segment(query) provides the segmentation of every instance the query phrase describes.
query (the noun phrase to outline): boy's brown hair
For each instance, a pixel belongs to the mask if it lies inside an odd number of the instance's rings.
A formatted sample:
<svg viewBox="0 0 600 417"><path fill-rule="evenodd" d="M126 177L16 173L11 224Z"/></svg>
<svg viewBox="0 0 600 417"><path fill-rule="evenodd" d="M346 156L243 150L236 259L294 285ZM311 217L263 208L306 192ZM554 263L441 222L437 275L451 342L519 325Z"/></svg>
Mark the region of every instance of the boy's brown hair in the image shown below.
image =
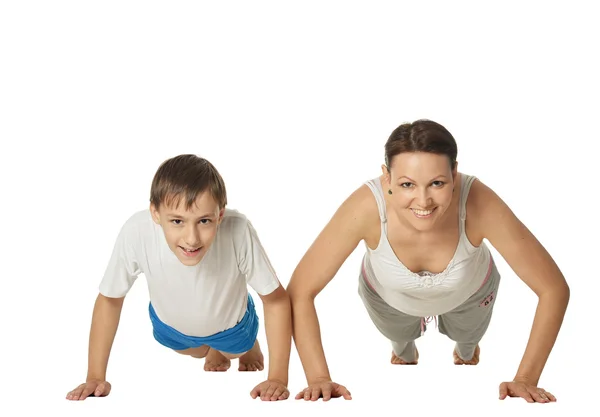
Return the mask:
<svg viewBox="0 0 600 417"><path fill-rule="evenodd" d="M158 210L161 204L177 207L183 197L186 209L190 209L199 195L208 190L221 209L225 207L227 203L226 187L223 180L217 169L207 160L194 154L183 154L164 161L157 170L152 182L150 194L150 201Z"/></svg>

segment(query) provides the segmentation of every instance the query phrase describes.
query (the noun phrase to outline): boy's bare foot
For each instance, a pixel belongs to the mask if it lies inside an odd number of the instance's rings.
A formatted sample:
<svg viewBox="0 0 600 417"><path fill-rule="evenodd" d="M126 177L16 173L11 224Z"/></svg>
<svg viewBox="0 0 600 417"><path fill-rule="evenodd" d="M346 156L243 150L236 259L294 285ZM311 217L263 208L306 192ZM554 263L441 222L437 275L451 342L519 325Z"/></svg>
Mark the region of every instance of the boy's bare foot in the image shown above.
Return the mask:
<svg viewBox="0 0 600 417"><path fill-rule="evenodd" d="M416 357L415 361L409 362L407 362L400 358L392 351L392 355L391 362L392 364L407 365L414 365L418 364L419 354L417 349L415 347L415 357Z"/></svg>
<svg viewBox="0 0 600 417"><path fill-rule="evenodd" d="M219 352L211 348L208 352L205 359L204 370L212 372L223 372L228 370L231 364L231 361Z"/></svg>
<svg viewBox="0 0 600 417"><path fill-rule="evenodd" d="M239 371L262 371L264 368L264 358L259 345L258 341L257 339L252 349L247 352L239 358Z"/></svg>
<svg viewBox="0 0 600 417"><path fill-rule="evenodd" d="M456 348L453 352L454 360L454 364L457 365L477 365L479 362L480 349L478 345L477 345L473 356L471 360L464 360L459 357L456 351Z"/></svg>

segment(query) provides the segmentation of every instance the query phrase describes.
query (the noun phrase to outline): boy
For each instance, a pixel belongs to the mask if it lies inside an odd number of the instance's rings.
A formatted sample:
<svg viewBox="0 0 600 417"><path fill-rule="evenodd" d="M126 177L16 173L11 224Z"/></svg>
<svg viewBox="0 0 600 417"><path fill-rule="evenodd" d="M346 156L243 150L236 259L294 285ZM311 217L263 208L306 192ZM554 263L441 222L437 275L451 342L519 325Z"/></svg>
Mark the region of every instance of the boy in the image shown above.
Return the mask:
<svg viewBox="0 0 600 417"><path fill-rule="evenodd" d="M288 399L288 370L291 342L291 313L288 295L278 279L252 225L243 214L225 207L227 202L225 185L219 173L209 161L194 155L181 155L165 161L156 172L151 188L150 209L136 213L126 221L119 234L100 286L94 309L90 333L87 381L66 395L69 400L82 400L89 396L107 396L112 388L106 380L106 370L124 299L139 274L145 274L150 295L149 312L154 338L163 345L179 353L205 359L204 370L209 371L226 371L230 366L231 359L239 358L239 371L255 371L263 369L264 360L257 339L258 319L247 284L258 293L263 303L270 364L268 379L251 390L251 397L274 401Z"/></svg>

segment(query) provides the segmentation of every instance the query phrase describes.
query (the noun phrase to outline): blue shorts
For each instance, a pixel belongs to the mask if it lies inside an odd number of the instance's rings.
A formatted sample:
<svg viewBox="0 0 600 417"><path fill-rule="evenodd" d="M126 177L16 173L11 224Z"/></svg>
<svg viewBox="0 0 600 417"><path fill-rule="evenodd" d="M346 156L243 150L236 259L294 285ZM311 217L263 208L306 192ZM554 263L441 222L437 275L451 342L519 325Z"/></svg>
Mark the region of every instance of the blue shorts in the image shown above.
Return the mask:
<svg viewBox="0 0 600 417"><path fill-rule="evenodd" d="M206 345L221 352L233 354L240 354L248 351L253 347L257 337L258 332L259 320L255 310L255 306L252 297L248 294L247 310L241 321L233 327L210 336L202 337L189 336L182 333L161 321L157 316L151 303L149 305L149 311L150 317L153 327L153 336L162 345L175 350L184 350L190 348L194 348Z"/></svg>

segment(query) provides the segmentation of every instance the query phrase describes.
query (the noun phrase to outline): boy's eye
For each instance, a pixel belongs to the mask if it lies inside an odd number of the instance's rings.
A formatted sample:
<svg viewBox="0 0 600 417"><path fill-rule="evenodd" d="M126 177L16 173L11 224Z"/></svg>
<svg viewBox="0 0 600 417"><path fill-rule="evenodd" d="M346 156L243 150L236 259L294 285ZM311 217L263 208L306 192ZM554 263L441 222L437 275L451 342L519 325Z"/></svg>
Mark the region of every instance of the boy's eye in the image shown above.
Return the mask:
<svg viewBox="0 0 600 417"><path fill-rule="evenodd" d="M209 219L202 219L199 221L203 224L208 224L212 221Z"/></svg>
<svg viewBox="0 0 600 417"><path fill-rule="evenodd" d="M173 223L177 225L181 224L180 222L182 221L179 219L175 219L171 221L173 222Z"/></svg>

